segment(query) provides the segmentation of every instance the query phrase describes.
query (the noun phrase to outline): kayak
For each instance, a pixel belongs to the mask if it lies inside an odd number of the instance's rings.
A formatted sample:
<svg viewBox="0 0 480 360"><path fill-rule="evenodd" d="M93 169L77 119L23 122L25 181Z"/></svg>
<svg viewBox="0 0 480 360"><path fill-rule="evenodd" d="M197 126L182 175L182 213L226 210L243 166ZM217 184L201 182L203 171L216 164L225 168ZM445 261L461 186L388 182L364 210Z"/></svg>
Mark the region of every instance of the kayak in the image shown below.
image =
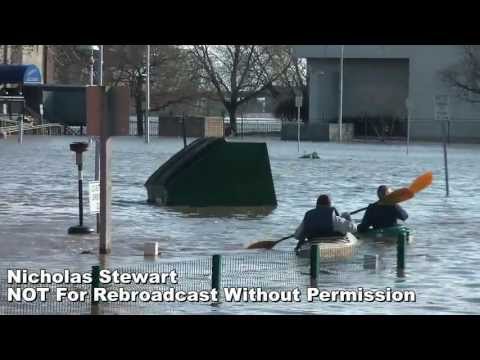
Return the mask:
<svg viewBox="0 0 480 360"><path fill-rule="evenodd" d="M328 259L349 257L353 256L354 252L354 248L358 241L355 235L348 233L344 236L328 237L316 238L303 244L297 252L297 255L301 257L310 257L310 252L311 246L314 244L319 246L320 258L323 259Z"/></svg>
<svg viewBox="0 0 480 360"><path fill-rule="evenodd" d="M408 231L409 235L407 242L409 243L413 242L413 236L410 232L410 229L404 225L398 225L390 227L379 229L371 229L366 232L362 233L356 233L356 236L360 239L380 241L396 242L400 233Z"/></svg>

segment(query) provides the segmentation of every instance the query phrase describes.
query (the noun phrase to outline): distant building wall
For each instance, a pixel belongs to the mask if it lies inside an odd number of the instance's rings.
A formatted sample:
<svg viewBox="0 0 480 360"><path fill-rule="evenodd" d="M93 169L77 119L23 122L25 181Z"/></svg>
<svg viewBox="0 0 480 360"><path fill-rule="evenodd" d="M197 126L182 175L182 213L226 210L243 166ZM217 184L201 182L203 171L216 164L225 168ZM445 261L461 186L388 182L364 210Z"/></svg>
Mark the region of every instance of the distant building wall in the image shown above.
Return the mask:
<svg viewBox="0 0 480 360"><path fill-rule="evenodd" d="M407 112L405 102L408 96L412 105L411 122L419 121L411 127L411 138L438 140L438 126L432 125L428 126L426 121L434 121L434 96L438 94L450 94L450 115L455 129L460 140L463 136L480 139L479 124L480 118L480 104L472 104L460 99L456 95L440 78L440 72L462 60L463 54L462 46L454 45L344 45L344 116L361 116L365 113L405 117ZM309 121L312 123L334 121L338 121L339 93L339 76L341 47L337 45L294 46L295 55L301 58L307 58L310 80L310 104Z"/></svg>

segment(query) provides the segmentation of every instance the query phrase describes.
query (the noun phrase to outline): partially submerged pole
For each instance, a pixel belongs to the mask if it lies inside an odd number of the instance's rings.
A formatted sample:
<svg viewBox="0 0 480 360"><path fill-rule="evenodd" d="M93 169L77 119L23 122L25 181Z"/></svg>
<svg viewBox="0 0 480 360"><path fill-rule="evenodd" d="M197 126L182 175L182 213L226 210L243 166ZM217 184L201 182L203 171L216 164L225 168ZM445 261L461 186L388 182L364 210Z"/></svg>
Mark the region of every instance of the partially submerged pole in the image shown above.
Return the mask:
<svg viewBox="0 0 480 360"><path fill-rule="evenodd" d="M443 135L443 142L444 164L445 176L446 192L446 196L449 197L449 184L448 169L447 146L447 135L446 124L449 123L450 117L450 110L449 95L435 95L434 100L435 120L441 122L442 129Z"/></svg>
<svg viewBox="0 0 480 360"><path fill-rule="evenodd" d="M411 106L410 99L408 98L406 99L407 115L407 137L406 152L407 156L409 153L410 135L410 131L411 113Z"/></svg>
<svg viewBox="0 0 480 360"><path fill-rule="evenodd" d="M342 45L341 48L340 69L340 81L339 112L339 142L342 143L342 135L343 131L342 127L343 123L343 89L344 57L344 45Z"/></svg>
<svg viewBox="0 0 480 360"><path fill-rule="evenodd" d="M297 118L297 130L298 146L298 153L300 150L300 107L298 107Z"/></svg>
<svg viewBox="0 0 480 360"><path fill-rule="evenodd" d="M445 122L446 121L442 122L443 134L443 146L444 162L445 180L446 192L446 196L449 197L449 182L448 167L448 163L447 144L447 135L445 127Z"/></svg>
<svg viewBox="0 0 480 360"><path fill-rule="evenodd" d="M405 264L405 250L408 234L405 232L401 232L398 234L397 243L397 272L398 276L402 277L404 276Z"/></svg>
<svg viewBox="0 0 480 360"><path fill-rule="evenodd" d="M77 142L70 144L70 150L76 153L76 163L78 170L78 201L79 215L79 225L73 226L68 229L68 234L89 234L94 231L85 225L84 227L83 218L83 166L82 153L86 151L88 147L88 143L82 142Z"/></svg>
<svg viewBox="0 0 480 360"><path fill-rule="evenodd" d="M145 111L146 117L146 122L145 141L147 144L150 143L150 122L149 118L150 102L150 45L147 45L146 66L146 107Z"/></svg>
<svg viewBox="0 0 480 360"><path fill-rule="evenodd" d="M95 151L95 172L94 177L95 175L95 181L99 181L100 179L100 142L98 138L99 137L94 137ZM100 215L98 212L96 215L96 228L98 234L100 231Z"/></svg>
<svg viewBox="0 0 480 360"><path fill-rule="evenodd" d="M184 146L184 148L187 147L186 130L185 118L185 114L183 112L182 117L182 134Z"/></svg>
<svg viewBox="0 0 480 360"><path fill-rule="evenodd" d="M301 126L300 122L301 114L301 107L303 102L303 98L301 90L300 90L295 98L296 105L297 109L297 145L298 143L297 151L300 152L300 130Z"/></svg>
<svg viewBox="0 0 480 360"><path fill-rule="evenodd" d="M23 115L22 115L18 117L18 143L21 144L23 143Z"/></svg>

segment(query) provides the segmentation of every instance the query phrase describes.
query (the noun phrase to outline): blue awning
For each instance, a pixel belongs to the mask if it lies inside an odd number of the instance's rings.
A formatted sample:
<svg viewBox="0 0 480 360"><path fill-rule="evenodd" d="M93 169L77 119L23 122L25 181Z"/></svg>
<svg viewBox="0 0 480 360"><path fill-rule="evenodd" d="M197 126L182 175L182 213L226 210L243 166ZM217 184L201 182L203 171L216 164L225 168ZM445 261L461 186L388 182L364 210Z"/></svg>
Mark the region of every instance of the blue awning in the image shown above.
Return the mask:
<svg viewBox="0 0 480 360"><path fill-rule="evenodd" d="M0 66L0 83L6 83L37 84L41 84L42 80L41 73L37 66L33 65L12 65L4 64Z"/></svg>

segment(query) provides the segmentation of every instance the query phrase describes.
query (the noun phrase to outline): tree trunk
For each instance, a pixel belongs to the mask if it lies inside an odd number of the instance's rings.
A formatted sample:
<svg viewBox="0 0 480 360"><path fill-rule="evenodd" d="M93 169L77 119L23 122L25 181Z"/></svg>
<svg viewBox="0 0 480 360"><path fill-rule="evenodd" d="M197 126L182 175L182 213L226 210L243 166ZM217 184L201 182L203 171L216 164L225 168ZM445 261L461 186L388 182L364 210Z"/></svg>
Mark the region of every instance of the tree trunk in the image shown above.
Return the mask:
<svg viewBox="0 0 480 360"><path fill-rule="evenodd" d="M228 110L229 114L231 130L232 131L232 135L235 136L237 135L237 131L236 114L237 110L236 107L230 107Z"/></svg>

